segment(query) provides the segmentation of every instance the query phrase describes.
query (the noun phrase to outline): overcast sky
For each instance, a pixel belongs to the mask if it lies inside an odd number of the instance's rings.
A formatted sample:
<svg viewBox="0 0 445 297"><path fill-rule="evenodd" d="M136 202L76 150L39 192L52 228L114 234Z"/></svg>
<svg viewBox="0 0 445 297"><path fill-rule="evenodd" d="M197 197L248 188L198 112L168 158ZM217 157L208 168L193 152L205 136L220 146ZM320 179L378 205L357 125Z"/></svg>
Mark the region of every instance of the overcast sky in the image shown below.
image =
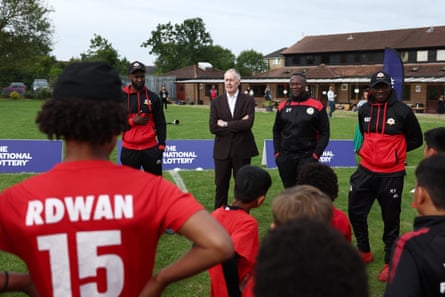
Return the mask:
<svg viewBox="0 0 445 297"><path fill-rule="evenodd" d="M294 0L273 0L269 1L247 0L189 0L166 0L162 1L136 0L127 1L119 0L47 0L48 6L55 10L50 15L55 29L54 36L53 54L60 60L67 60L87 51L94 34L98 34L109 41L118 52L121 58L125 57L129 60L139 60L151 66L156 58L149 55L149 49L139 46L150 37L158 24L180 24L186 19L199 17L203 19L206 29L210 34L214 43L230 50L236 55L245 50L253 49L265 55L285 47L289 47L305 36L401 29L445 25L445 0L339 0L335 1L323 0L298 1Z"/></svg>

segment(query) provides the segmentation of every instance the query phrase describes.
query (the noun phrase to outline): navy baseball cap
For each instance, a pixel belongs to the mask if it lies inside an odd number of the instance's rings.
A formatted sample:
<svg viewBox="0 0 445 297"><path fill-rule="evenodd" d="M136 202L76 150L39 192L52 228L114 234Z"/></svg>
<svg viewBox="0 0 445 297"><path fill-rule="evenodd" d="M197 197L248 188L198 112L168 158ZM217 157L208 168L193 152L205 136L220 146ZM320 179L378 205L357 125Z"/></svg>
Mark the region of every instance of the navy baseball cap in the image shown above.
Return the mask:
<svg viewBox="0 0 445 297"><path fill-rule="evenodd" d="M392 80L390 75L385 72L381 71L379 71L372 75L371 80L371 87L375 87L377 84L382 83L387 84L385 85L391 86L392 84Z"/></svg>

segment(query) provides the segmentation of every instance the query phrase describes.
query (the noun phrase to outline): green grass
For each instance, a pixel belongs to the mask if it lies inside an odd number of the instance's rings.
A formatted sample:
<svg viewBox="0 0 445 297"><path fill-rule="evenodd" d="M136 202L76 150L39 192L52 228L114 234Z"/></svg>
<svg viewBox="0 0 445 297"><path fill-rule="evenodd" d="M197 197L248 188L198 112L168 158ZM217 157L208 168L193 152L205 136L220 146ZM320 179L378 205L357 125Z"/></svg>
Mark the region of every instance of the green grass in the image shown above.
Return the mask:
<svg viewBox="0 0 445 297"><path fill-rule="evenodd" d="M43 102L31 100L18 100L0 99L0 139L45 139L45 136L38 131L34 122L36 114ZM209 106L184 106L170 105L165 113L167 121L180 120L180 125L168 125L168 139L212 139L208 126ZM368 267L371 296L383 296L384 284L377 281L377 275L383 263L382 223L379 206L375 203L369 216L370 240L375 259ZM180 171L179 173L189 191L211 212L214 196L213 171ZM416 213L411 207L412 195L410 191L414 186L414 178L413 173L416 165L423 157L423 147L409 153L407 173L402 203L401 228L402 233L412 230L412 223ZM209 295L209 279L205 272L194 277L169 286L163 296L172 297L200 296L205 297ZM190 242L176 235L166 235L161 238L158 250L155 270L167 265L179 257L186 250L190 247ZM261 238L265 235L269 228L272 219L270 207L274 196L282 190L281 182L276 169L269 170L273 180L273 184L265 203L261 208L252 211L252 215L256 217L259 223ZM346 111L336 111L331 122L331 139L352 139L356 123L357 113ZM261 154L252 160L253 165L260 165L263 140L272 138L272 129L275 113L257 112L253 131ZM335 202L336 206L345 211L347 210L347 195L349 188L349 179L355 168L335 168L339 181L340 192L338 198ZM26 270L24 264L14 256L4 253L0 253L0 270ZM423 130L445 125L445 117L437 115L417 114ZM20 181L30 176L30 174L2 174L0 181L0 190ZM163 177L173 180L166 171ZM116 160L115 150L110 159ZM25 296L19 294L7 296Z"/></svg>

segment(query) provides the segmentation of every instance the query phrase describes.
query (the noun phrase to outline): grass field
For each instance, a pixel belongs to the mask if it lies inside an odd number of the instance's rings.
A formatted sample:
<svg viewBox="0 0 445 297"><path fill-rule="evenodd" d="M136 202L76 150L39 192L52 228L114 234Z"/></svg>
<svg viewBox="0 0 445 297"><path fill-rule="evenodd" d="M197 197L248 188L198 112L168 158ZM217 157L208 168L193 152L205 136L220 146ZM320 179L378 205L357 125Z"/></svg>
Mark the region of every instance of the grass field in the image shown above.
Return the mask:
<svg viewBox="0 0 445 297"><path fill-rule="evenodd" d="M45 139L44 135L37 130L34 119L43 101L0 99L0 139ZM167 121L180 120L180 125L168 125L168 139L213 139L208 128L208 118L209 110L208 106L170 105L165 113ZM369 280L372 297L383 296L384 284L377 281L377 275L383 264L382 224L379 206L375 203L369 217L370 238L372 250L375 256L374 262L368 264ZM187 188L208 210L212 210L214 189L213 178L213 171L180 171L179 174ZM401 228L402 233L412 230L412 223L416 213L411 207L412 195L410 191L414 186L414 178L413 174L416 164L422 159L423 147L409 153L407 173L402 203ZM172 285L166 291L163 296L176 297L198 296L203 297L209 296L209 281L207 273L202 273L194 277ZM165 235L161 239L157 254L156 269L164 266L178 258L189 247L191 243L177 235ZM273 197L283 189L276 169L269 170L273 180L273 184L265 203L261 208L253 210L252 214L259 222L261 237L265 235L270 225L272 217L270 208ZM357 114L349 111L336 111L331 122L331 139L352 139L356 123ZM275 113L257 111L253 130L261 155L253 159L253 164L260 166L263 140L272 138L272 129ZM335 204L339 208L347 212L347 195L349 188L349 179L355 168L335 168L339 181L340 192ZM22 262L14 256L4 253L0 253L0 270L27 270ZM445 125L445 116L422 114L417 114L423 130ZM0 190L20 181L30 176L30 174L0 174ZM173 181L169 173L165 172L164 177ZM116 152L112 153L111 159L116 161ZM20 294L6 296L25 296Z"/></svg>

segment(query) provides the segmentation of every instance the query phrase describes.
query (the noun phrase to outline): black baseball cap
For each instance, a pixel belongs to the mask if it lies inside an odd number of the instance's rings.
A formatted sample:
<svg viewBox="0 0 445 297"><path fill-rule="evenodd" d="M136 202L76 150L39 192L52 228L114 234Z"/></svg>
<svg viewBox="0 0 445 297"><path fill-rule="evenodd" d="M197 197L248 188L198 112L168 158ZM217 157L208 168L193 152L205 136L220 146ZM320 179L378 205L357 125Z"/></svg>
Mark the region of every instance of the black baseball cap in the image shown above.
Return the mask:
<svg viewBox="0 0 445 297"><path fill-rule="evenodd" d="M138 61L135 61L130 64L128 72L130 74L134 73L136 71L141 71L145 72L145 65L142 63Z"/></svg>
<svg viewBox="0 0 445 297"><path fill-rule="evenodd" d="M371 78L371 87L375 87L377 84L382 83L387 84L385 85L391 86L392 84L392 80L390 75L385 72L381 71L374 73Z"/></svg>
<svg viewBox="0 0 445 297"><path fill-rule="evenodd" d="M63 100L76 98L85 99L89 99L99 101L121 101L122 95L121 87L123 86L118 74L112 66L105 62L79 62L68 65L60 75L55 85L53 93L53 99L58 100Z"/></svg>

